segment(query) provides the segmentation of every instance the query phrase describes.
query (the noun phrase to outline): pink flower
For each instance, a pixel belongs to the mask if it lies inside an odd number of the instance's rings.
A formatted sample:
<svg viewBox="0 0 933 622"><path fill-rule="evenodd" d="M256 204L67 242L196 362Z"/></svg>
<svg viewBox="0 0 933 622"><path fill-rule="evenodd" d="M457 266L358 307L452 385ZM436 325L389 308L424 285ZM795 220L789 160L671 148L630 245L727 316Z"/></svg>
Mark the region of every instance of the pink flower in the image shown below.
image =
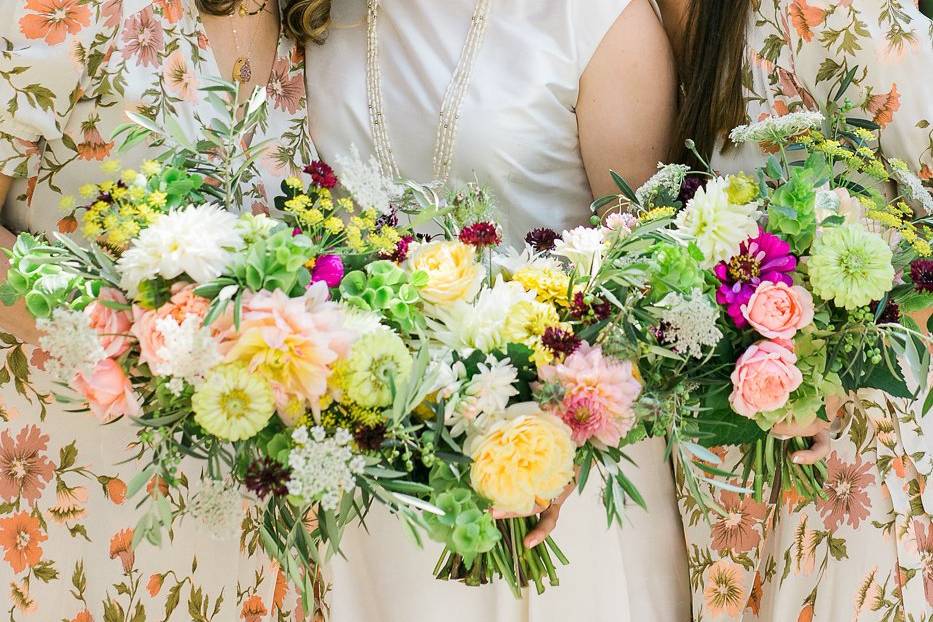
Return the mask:
<svg viewBox="0 0 933 622"><path fill-rule="evenodd" d="M754 418L758 413L772 411L782 407L786 404L791 393L803 383L802 374L796 366L797 357L791 349L792 345L786 342L763 340L749 347L738 360L731 377L734 388L729 400L734 412L749 418Z"/></svg>
<svg viewBox="0 0 933 622"><path fill-rule="evenodd" d="M756 289L747 303L741 307L743 317L763 336L767 338L791 339L797 331L812 323L814 315L814 308L812 296L806 289L800 286L789 286L783 282L764 282Z"/></svg>
<svg viewBox="0 0 933 622"><path fill-rule="evenodd" d="M742 497L733 491L723 491L720 496L720 501L725 512L712 526L712 547L721 553L730 552L745 552L753 550L760 542L759 528L763 526L769 510L765 504L757 502L750 496Z"/></svg>
<svg viewBox="0 0 933 622"><path fill-rule="evenodd" d="M627 361L618 361L604 357L600 347L582 343L563 363L541 367L538 372L542 381L556 383L564 387L564 400L555 407L556 413L571 429L573 439L579 446L593 438L608 446L616 446L622 437L630 431L635 421L632 405L640 393L641 385L633 376L631 363Z"/></svg>
<svg viewBox="0 0 933 622"><path fill-rule="evenodd" d="M53 478L54 466L46 454L49 438L36 426L30 425L21 429L14 439L9 430L4 430L0 435L0 498L6 501L14 501L21 497L28 503L35 503L40 497L47 483Z"/></svg>
<svg viewBox="0 0 933 622"><path fill-rule="evenodd" d="M871 512L871 500L868 493L868 488L875 484L875 475L871 472L874 468L872 463L863 461L857 455L853 464L845 463L834 451L827 459L828 474L824 486L826 498L818 501L817 505L827 530L834 531L844 522L848 523L853 529L857 529L862 521L868 518Z"/></svg>
<svg viewBox="0 0 933 622"><path fill-rule="evenodd" d="M77 374L74 380L74 387L88 402L92 413L103 422L108 422L123 415L136 416L140 415L140 405L129 380L121 366L112 359L106 358L99 363L90 377L86 377L82 374Z"/></svg>
<svg viewBox="0 0 933 622"><path fill-rule="evenodd" d="M327 254L318 257L315 262L311 277L312 284L321 281L326 283L329 288L333 288L338 287L344 275L344 266L340 256L331 254Z"/></svg>
<svg viewBox="0 0 933 622"><path fill-rule="evenodd" d="M101 345L106 355L115 358L120 356L129 349L131 337L129 333L132 323L132 314L126 309L118 309L107 306L105 302L121 305L127 304L127 300L121 292L112 288L103 288L97 299L86 307L85 313L88 317L90 326L98 333Z"/></svg>
<svg viewBox="0 0 933 622"><path fill-rule="evenodd" d="M295 114L302 100L305 96L304 77L302 72L298 71L291 74L289 60L283 57L275 60L266 89L272 100L274 108L285 111L291 114Z"/></svg>
<svg viewBox="0 0 933 622"><path fill-rule="evenodd" d="M198 78L196 73L188 63L184 54L181 49L176 49L166 60L163 72L168 86L180 99L187 101L196 101L198 93Z"/></svg>
<svg viewBox="0 0 933 622"><path fill-rule="evenodd" d="M137 63L142 66L157 67L160 55L164 47L164 38L162 26L154 15L151 5L147 7L127 20L123 28L122 38L124 43L123 53L126 58L137 56Z"/></svg>

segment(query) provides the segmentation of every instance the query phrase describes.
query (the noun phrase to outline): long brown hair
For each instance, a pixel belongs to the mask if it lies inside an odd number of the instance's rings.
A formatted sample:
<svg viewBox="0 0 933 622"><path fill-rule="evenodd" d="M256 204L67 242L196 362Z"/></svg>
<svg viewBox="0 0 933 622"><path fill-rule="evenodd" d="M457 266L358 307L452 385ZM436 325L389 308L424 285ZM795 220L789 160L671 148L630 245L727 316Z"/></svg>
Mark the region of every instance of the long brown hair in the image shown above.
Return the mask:
<svg viewBox="0 0 933 622"><path fill-rule="evenodd" d="M683 144L688 139L693 139L697 150L704 158L708 158L716 147L717 141L727 131L746 120L746 111L742 88L743 64L748 17L750 13L752 0L689 0L681 70L683 94L673 147L675 161L689 161L693 159Z"/></svg>
<svg viewBox="0 0 933 622"><path fill-rule="evenodd" d="M280 0L283 7L283 26L287 35L299 41L310 41L320 44L324 42L330 20L331 0ZM201 11L214 15L230 15L238 8L243 0L196 0L197 7Z"/></svg>

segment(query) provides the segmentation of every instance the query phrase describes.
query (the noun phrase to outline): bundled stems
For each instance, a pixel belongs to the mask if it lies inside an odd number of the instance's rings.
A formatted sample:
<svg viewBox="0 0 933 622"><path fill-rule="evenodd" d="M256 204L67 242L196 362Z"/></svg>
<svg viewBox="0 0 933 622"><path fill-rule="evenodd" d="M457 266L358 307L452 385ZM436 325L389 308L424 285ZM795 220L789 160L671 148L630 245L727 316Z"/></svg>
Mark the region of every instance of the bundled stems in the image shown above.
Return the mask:
<svg viewBox="0 0 933 622"><path fill-rule="evenodd" d="M766 483L770 489L769 502L773 504L779 502L781 494L787 490L794 490L804 500L812 500L824 497L823 486L828 474L825 464L821 462L811 465L802 465L794 463L790 457L794 452L809 449L805 439L797 437L787 440L777 440L770 435L764 439L757 440L745 455L744 480L743 486L747 487L751 482L751 491L756 501L763 502Z"/></svg>
<svg viewBox="0 0 933 622"><path fill-rule="evenodd" d="M447 549L443 552L434 569L435 577L442 580L456 580L471 586L485 585L500 577L509 585L516 597L520 597L522 589L533 583L538 594L546 590L545 579L550 586L560 585L554 558L562 565L567 565L569 561L551 537L531 549L524 547L523 540L533 527L536 517L497 520L497 526L502 537L490 551L479 554L468 569L461 556Z"/></svg>

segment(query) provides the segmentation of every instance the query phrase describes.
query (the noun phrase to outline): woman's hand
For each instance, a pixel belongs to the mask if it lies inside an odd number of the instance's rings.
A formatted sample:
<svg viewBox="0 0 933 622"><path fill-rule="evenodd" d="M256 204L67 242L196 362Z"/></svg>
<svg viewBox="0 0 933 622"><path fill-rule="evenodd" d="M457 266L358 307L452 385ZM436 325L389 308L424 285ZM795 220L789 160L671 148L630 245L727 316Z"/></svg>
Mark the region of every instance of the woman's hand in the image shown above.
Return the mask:
<svg viewBox="0 0 933 622"><path fill-rule="evenodd" d="M792 454L791 459L795 464L811 465L817 463L828 456L830 449L830 422L836 418L837 414L842 407L842 401L835 396L826 398L826 411L830 421L818 419L806 426L794 424L781 423L774 426L771 430L771 434L777 438L784 439L795 437L809 437L813 439L813 443L809 449L798 451Z"/></svg>
<svg viewBox="0 0 933 622"><path fill-rule="evenodd" d="M491 510L492 517L496 519L521 518L531 516L540 515L540 519L536 526L527 534L523 541L525 548L531 549L543 542L550 534L556 526L562 506L571 494L576 486L576 477L565 488L558 497L548 502L539 501L529 513L523 514L504 512L495 509Z"/></svg>

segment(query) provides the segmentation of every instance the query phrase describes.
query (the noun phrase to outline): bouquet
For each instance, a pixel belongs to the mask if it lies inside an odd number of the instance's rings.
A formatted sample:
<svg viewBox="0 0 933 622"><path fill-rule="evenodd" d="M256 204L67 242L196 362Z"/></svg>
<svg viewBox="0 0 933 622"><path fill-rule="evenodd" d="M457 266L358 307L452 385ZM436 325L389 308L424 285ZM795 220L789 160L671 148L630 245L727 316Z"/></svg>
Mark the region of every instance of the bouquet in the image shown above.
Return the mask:
<svg viewBox="0 0 933 622"><path fill-rule="evenodd" d="M799 112L736 128L730 135L735 143L760 143L771 153L765 165L747 174L720 175L711 170L695 172L679 164L659 165L660 171L636 192L617 177L621 195L596 201L596 209L621 201L621 210L608 215L610 226L622 232L607 259L621 270L611 291L624 305L604 334L628 341L645 384L642 406L654 409L667 424L672 446L679 447L687 489L706 507L699 481L762 498L765 484L771 484L772 502L784 490L793 490L805 499L821 496L825 465L801 466L789 461L787 454L806 447L804 439L779 440L767 432L778 422L810 423L827 417L826 402L859 388L878 388L901 398L927 394L930 338L905 314L933 304L929 281L932 230L928 219L914 218L912 204L929 214L933 199L902 162L878 158L874 123L846 118L844 106L826 118L818 112ZM708 447L740 445L745 458L740 476L720 468L720 460ZM883 192L888 182L895 182L901 191L890 199ZM933 408L929 397L923 411Z"/></svg>

